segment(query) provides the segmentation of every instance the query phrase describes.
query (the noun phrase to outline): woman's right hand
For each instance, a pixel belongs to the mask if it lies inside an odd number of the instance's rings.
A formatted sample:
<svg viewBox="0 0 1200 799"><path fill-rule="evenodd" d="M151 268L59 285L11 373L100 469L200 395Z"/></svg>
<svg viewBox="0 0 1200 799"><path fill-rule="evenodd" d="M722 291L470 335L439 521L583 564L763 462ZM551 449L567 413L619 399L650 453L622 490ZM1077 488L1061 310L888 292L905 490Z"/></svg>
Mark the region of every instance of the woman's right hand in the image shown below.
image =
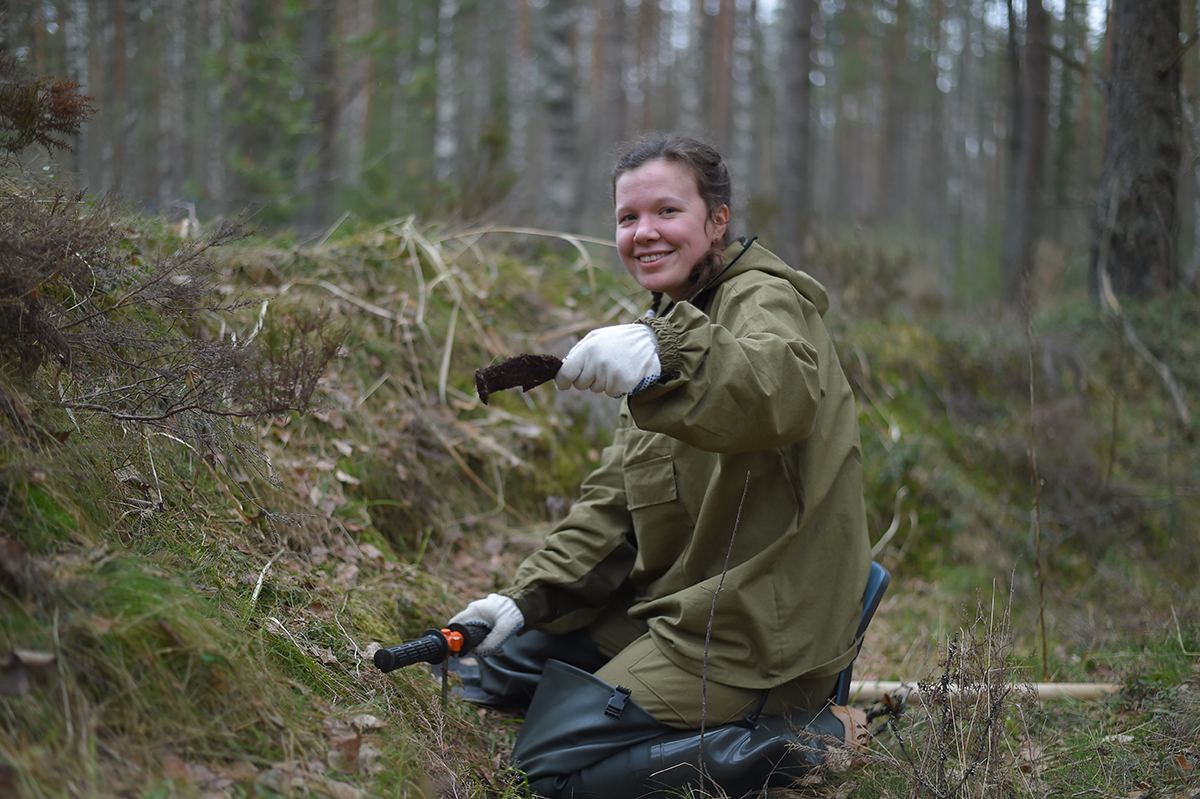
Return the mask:
<svg viewBox="0 0 1200 799"><path fill-rule="evenodd" d="M661 372L657 336L647 324L631 323L599 328L591 331L569 351L555 379L559 390L586 389L618 398L635 392L652 384L659 379Z"/></svg>
<svg viewBox="0 0 1200 799"><path fill-rule="evenodd" d="M485 656L495 653L509 637L523 628L524 622L523 615L512 598L494 593L485 598L471 602L465 609L450 619L449 623L465 624L471 622L481 622L491 627L491 631L475 649L475 653Z"/></svg>

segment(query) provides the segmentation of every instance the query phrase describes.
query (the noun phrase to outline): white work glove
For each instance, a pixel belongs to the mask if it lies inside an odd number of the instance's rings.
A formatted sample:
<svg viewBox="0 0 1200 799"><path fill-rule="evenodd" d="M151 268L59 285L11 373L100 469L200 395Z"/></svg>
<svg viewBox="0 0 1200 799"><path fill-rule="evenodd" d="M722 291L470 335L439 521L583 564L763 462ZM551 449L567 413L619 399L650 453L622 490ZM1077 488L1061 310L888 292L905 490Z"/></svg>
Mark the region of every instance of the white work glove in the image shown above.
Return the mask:
<svg viewBox="0 0 1200 799"><path fill-rule="evenodd" d="M657 336L647 324L631 323L600 328L590 332L570 350L555 378L555 382L560 391L570 388L587 389L617 398L632 393L656 382L661 374Z"/></svg>
<svg viewBox="0 0 1200 799"><path fill-rule="evenodd" d="M473 651L477 654L487 656L497 651L506 640L524 626L524 618L513 599L493 592L485 598L471 602L465 609L450 619L449 623L483 622L493 629Z"/></svg>

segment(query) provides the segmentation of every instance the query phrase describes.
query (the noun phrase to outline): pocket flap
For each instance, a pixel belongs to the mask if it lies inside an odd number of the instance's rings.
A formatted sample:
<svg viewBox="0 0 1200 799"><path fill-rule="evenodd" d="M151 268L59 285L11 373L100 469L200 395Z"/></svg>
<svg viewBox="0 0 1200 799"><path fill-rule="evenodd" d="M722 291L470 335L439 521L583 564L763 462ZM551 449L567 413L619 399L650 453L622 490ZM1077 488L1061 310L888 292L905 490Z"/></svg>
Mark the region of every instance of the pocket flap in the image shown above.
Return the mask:
<svg viewBox="0 0 1200 799"><path fill-rule="evenodd" d="M652 505L675 501L677 496L673 459L669 454L643 462L626 465L624 469L627 506L630 511Z"/></svg>

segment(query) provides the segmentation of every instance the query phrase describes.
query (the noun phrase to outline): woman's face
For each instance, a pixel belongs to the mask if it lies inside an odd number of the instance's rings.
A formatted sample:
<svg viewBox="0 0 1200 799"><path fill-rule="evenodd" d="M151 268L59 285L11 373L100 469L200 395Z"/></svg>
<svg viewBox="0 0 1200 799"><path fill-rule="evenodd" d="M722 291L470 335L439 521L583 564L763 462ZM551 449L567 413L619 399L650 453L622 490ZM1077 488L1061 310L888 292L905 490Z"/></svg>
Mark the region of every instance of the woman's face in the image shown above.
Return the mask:
<svg viewBox="0 0 1200 799"><path fill-rule="evenodd" d="M616 240L621 259L628 271L642 287L653 292L662 292L677 302L688 298L695 287L688 281L693 268L724 234L728 222L729 208L723 204L710 216L693 174L685 164L655 159L621 175L615 183Z"/></svg>

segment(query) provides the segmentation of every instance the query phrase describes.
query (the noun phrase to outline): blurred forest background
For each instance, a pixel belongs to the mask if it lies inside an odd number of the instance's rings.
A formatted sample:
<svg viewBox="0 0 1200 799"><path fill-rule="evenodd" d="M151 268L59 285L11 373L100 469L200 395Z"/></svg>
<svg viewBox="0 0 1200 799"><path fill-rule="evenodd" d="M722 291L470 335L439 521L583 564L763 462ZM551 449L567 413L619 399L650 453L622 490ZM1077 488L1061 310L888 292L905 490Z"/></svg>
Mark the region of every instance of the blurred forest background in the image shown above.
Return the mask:
<svg viewBox="0 0 1200 799"><path fill-rule="evenodd" d="M349 213L369 222L406 216L519 224L606 236L611 233L607 172L616 145L645 130L675 129L702 135L725 153L735 176L737 226L803 267L816 235L850 226L895 237L924 254L927 300L1022 300L1026 278L1043 271L1041 286L1099 291L1101 266L1111 271L1116 294L1147 295L1196 282L1200 119L1200 59L1194 49L1198 3L1178 0L306 0L6 0L1 45L35 74L68 77L93 98L97 111L63 159L82 187L95 194L111 190L149 209L207 220L254 207L257 223L320 233Z"/></svg>

